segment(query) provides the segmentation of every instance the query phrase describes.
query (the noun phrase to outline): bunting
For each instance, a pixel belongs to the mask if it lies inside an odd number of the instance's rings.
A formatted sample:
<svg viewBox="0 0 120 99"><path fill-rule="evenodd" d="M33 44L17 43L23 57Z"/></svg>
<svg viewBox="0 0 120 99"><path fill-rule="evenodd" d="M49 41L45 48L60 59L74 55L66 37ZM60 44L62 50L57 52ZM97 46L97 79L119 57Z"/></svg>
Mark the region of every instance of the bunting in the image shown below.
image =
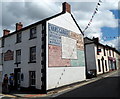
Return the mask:
<svg viewBox="0 0 120 99"><path fill-rule="evenodd" d="M105 36L101 37L105 40L107 39L111 39L120 38L120 36Z"/></svg>
<svg viewBox="0 0 120 99"><path fill-rule="evenodd" d="M88 24L83 31L83 33L88 29L91 24L94 17L98 10L98 7L101 5L102 1L100 0L99 1L96 6L95 10L89 22L88 23Z"/></svg>

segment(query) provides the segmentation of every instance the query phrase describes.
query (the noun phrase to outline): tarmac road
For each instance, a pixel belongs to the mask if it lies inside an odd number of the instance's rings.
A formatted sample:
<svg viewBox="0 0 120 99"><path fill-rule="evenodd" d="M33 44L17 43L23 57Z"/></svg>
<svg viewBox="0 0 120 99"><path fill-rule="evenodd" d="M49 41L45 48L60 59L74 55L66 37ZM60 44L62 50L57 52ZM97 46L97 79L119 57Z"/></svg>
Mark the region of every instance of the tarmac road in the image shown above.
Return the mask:
<svg viewBox="0 0 120 99"><path fill-rule="evenodd" d="M56 97L54 98L63 97L120 97L120 71L118 72L113 75L109 77L104 78L88 84L80 87L78 88L63 94Z"/></svg>
<svg viewBox="0 0 120 99"><path fill-rule="evenodd" d="M119 72L113 73L113 74L111 73L103 76L101 76L105 78L103 78L92 82L88 81L89 82L91 83L89 83L84 85L68 91L66 92L59 93L56 95L49 96L45 96L41 97L42 96L34 97L29 97L32 99L48 99L53 98L68 97L120 97L120 69ZM29 98L25 98L6 96L1 94L0 97L0 99L2 98L3 99L27 99Z"/></svg>

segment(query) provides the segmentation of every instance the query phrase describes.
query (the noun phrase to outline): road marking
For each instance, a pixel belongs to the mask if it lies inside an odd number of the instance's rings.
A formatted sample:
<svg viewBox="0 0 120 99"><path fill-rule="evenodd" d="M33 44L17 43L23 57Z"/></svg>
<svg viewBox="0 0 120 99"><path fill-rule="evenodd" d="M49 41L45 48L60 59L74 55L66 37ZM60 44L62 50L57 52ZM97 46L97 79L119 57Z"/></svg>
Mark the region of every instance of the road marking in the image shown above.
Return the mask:
<svg viewBox="0 0 120 99"><path fill-rule="evenodd" d="M54 91L48 95L51 97L56 97L60 95L73 90L77 88L85 85L96 81L110 76L115 74L116 73L118 72L116 70L115 72L111 72L110 74L103 75L95 78L89 79L91 80L86 80L86 82L82 83L79 84L65 89L59 91L59 90L54 93Z"/></svg>
<svg viewBox="0 0 120 99"><path fill-rule="evenodd" d="M5 97L0 95L0 99L4 98L2 97Z"/></svg>

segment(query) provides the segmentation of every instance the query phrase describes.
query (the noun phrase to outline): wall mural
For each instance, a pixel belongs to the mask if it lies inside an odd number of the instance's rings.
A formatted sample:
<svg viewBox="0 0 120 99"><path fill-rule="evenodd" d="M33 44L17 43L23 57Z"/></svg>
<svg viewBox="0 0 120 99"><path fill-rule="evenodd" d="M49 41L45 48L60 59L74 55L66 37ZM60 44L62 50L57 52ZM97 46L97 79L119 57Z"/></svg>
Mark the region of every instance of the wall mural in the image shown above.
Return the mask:
<svg viewBox="0 0 120 99"><path fill-rule="evenodd" d="M81 66L85 66L84 55L84 47L83 38L81 34L78 34L74 32L68 30L58 26L48 23L48 42L49 52L48 50L49 56L48 54L49 58L49 67L62 67L69 66L67 67L71 66L73 67L77 66L77 67Z"/></svg>

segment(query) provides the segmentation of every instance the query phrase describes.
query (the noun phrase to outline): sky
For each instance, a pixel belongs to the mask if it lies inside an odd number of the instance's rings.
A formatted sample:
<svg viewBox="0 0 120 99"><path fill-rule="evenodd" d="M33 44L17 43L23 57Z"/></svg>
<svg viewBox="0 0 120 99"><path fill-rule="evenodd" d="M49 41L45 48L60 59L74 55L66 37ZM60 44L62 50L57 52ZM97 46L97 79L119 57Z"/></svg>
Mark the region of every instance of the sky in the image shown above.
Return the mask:
<svg viewBox="0 0 120 99"><path fill-rule="evenodd" d="M22 22L24 26L24 27L29 25L38 21L54 15L61 12L62 10L62 2L66 1L67 2L71 5L72 13L76 20L82 30L84 30L91 18L98 2L100 1L98 0L74 0L74 3L73 0L49 0L2 0L0 3L0 27L0 38L2 35L3 29L8 29L12 32L15 31L15 24L18 22ZM100 43L109 45L110 46L114 47L120 50L119 44L118 44L120 41L120 37L118 37L118 35L120 36L118 27L120 28L118 24L119 21L118 12L120 8L119 6L120 6L119 0L101 0L100 6L98 6L98 10L93 19L88 29L84 32L85 36L86 38L86 36L90 38L97 37L99 37Z"/></svg>

